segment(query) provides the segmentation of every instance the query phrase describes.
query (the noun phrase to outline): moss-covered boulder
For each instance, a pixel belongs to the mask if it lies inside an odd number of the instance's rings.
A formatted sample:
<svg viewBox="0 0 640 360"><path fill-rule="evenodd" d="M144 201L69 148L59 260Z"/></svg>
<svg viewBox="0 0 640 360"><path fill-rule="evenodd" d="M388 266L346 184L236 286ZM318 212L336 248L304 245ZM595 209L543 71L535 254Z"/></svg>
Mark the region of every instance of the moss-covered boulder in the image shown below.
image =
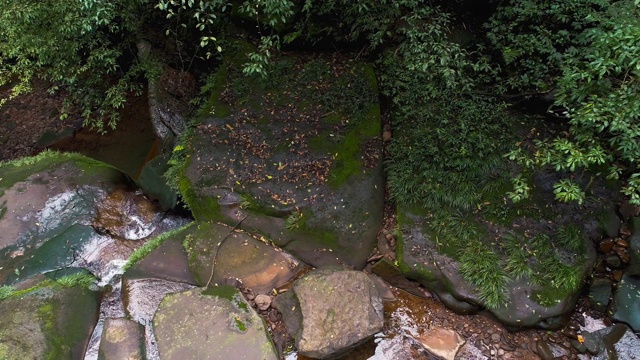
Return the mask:
<svg viewBox="0 0 640 360"><path fill-rule="evenodd" d="M396 251L399 266L405 276L418 281L439 297L447 306L460 313L470 313L486 309L508 327L536 327L555 330L563 325L574 308L587 278L590 274L596 259L594 240L600 238L604 232L598 217L612 205L613 191L596 182L589 198L583 205L559 203L552 198L551 186L555 177L548 174L540 182L532 200L515 205L502 200L482 202L474 211L462 211L444 208L428 210L423 208L400 207L398 219L401 234Z"/></svg>
<svg viewBox="0 0 640 360"><path fill-rule="evenodd" d="M230 56L211 81L212 95L204 107L193 131L183 138L173 155L184 160L184 167L177 172L181 194L197 219L202 221L217 220L266 236L310 265L345 264L362 269L375 244L377 232L381 224L383 203L383 180L381 162L381 123L375 75L371 66L340 55L315 55L284 55L275 61L269 80L245 77L240 68L246 59ZM229 54L244 53L243 45L237 43Z"/></svg>
<svg viewBox="0 0 640 360"><path fill-rule="evenodd" d="M113 189L126 183L127 179L122 172L106 164L75 154L62 154L51 152L45 152L37 156L0 164L0 258L0 283L15 282L39 272L67 266L73 261L74 250L96 234L91 225L96 216L98 205Z"/></svg>
<svg viewBox="0 0 640 360"><path fill-rule="evenodd" d="M263 239L259 240L246 233L235 231L231 227L215 223L203 223L195 225L196 229L185 238L185 245L189 258L189 266L197 281L202 287L211 284L222 284L228 279L239 279L245 288L250 289L256 294L269 294L273 289L288 283L302 268L302 264L296 259L287 253L274 247Z"/></svg>
<svg viewBox="0 0 640 360"><path fill-rule="evenodd" d="M66 288L55 284L51 284L26 292L19 292L1 301L0 306L0 358L9 360L36 359L77 359L82 358L92 331L98 319L98 297L96 293L81 287Z"/></svg>
<svg viewBox="0 0 640 360"><path fill-rule="evenodd" d="M263 321L235 288L227 286L209 288L208 290L195 289L166 296L155 315L153 321L160 357L164 359L253 359L274 360L278 358Z"/></svg>

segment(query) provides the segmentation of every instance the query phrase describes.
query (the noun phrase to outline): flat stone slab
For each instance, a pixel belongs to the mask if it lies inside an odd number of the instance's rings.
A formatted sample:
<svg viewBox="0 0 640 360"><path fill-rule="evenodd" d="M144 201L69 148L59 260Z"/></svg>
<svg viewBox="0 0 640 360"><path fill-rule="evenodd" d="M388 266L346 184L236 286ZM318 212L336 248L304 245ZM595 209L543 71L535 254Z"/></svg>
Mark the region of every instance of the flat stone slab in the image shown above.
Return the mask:
<svg viewBox="0 0 640 360"><path fill-rule="evenodd" d="M131 360L140 360L144 359L144 327L136 322L122 318L110 318L105 320L104 326L99 349L98 360L120 360L124 359Z"/></svg>
<svg viewBox="0 0 640 360"><path fill-rule="evenodd" d="M154 317L153 321L160 357L164 359L251 359L274 360L278 359L275 349L269 338L264 322L235 288L228 286L220 286L204 290L200 288L168 295L162 302Z"/></svg>
<svg viewBox="0 0 640 360"><path fill-rule="evenodd" d="M327 268L313 271L295 282L291 290L276 298L274 305L282 312L288 332L295 340L299 354L315 358L324 358L337 356L366 341L382 329L384 323L382 299L373 281L363 272L340 269Z"/></svg>
<svg viewBox="0 0 640 360"><path fill-rule="evenodd" d="M189 257L189 266L201 287L210 284L221 284L228 279L237 279L241 281L244 287L252 290L256 294L269 294L273 289L288 283L304 266L295 258L286 252L260 240L246 233L235 231L230 227L214 223L207 223L203 224L196 224L197 229L191 234L187 236L187 250Z"/></svg>
<svg viewBox="0 0 640 360"><path fill-rule="evenodd" d="M449 329L439 328L435 328L425 334L416 338L420 344L432 354L437 356L444 360L454 360L456 355L460 349L466 342L458 333Z"/></svg>

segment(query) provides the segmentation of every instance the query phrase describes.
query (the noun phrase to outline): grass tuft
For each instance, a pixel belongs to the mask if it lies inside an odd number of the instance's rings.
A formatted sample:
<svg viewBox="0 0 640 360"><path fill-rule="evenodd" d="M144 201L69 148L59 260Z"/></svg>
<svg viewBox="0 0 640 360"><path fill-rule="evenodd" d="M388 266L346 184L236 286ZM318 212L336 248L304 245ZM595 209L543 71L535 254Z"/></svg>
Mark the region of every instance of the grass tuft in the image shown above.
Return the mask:
<svg viewBox="0 0 640 360"><path fill-rule="evenodd" d="M123 269L125 271L132 267L136 263L141 260L158 247L165 241L169 238L179 233L193 225L193 222L179 228L174 229L161 234L153 239L149 241L139 248L135 250L129 258Z"/></svg>

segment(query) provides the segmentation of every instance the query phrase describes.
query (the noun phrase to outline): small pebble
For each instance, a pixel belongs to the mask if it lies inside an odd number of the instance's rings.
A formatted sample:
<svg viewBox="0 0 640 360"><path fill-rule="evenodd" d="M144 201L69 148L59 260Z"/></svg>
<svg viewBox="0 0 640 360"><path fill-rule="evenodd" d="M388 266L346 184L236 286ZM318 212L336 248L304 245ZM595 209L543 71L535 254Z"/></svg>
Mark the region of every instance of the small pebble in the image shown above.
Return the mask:
<svg viewBox="0 0 640 360"><path fill-rule="evenodd" d="M272 299L269 295L259 294L261 295L256 296L255 301L256 304L259 310L263 311L268 309L270 307Z"/></svg>

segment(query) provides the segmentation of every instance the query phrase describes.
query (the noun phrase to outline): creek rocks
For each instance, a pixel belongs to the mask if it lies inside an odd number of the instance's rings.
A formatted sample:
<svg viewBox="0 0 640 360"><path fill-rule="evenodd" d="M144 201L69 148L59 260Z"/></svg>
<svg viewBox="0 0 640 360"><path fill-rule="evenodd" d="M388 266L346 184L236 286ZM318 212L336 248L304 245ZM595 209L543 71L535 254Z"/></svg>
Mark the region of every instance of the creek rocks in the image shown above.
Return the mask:
<svg viewBox="0 0 640 360"><path fill-rule="evenodd" d="M217 220L250 232L262 234L304 262L316 267L345 264L361 270L376 243L376 236L381 223L384 192L380 142L381 121L374 73L370 67L342 57L308 56L282 56L277 66L285 71L273 85L267 86L241 74L241 64L247 59L230 56L218 72L216 86L193 131L185 141L185 148L179 151L186 159L182 174L182 195L198 221Z"/></svg>
<svg viewBox="0 0 640 360"><path fill-rule="evenodd" d="M256 294L268 294L275 288L283 285L293 278L302 268L302 264L290 255L278 249L243 232L234 231L231 227L214 223L198 223L194 228L193 233L187 236L185 243L189 259L189 266L198 284L202 286L210 284L223 284L228 279L238 279L244 288L250 289Z"/></svg>
<svg viewBox="0 0 640 360"><path fill-rule="evenodd" d="M384 321L382 300L372 280L362 272L331 268L327 268L313 271L296 281L291 290L277 297L273 305L281 311L289 334L294 338L298 352L302 355L315 358L324 358L335 357L346 352L370 338L382 329Z"/></svg>
<svg viewBox="0 0 640 360"><path fill-rule="evenodd" d="M90 227L97 213L97 207L107 194L127 181L125 175L111 166L79 155L45 152L35 157L23 159L0 165L0 226L3 230L0 234L0 283L7 282L14 283L38 272L69 266L75 256L74 251L97 233ZM48 250L42 246L52 240ZM42 259L48 264L49 269L44 268Z"/></svg>
<svg viewBox="0 0 640 360"><path fill-rule="evenodd" d="M618 288L614 296L613 303L613 319L624 323L630 326L635 331L640 331L640 278L624 275L622 279L619 283Z"/></svg>
<svg viewBox="0 0 640 360"><path fill-rule="evenodd" d="M574 343L574 346L581 352L587 352L594 356L590 358L594 360L619 359L635 359L640 353L640 339L630 328L623 324L618 324L591 332L583 332L584 344Z"/></svg>
<svg viewBox="0 0 640 360"><path fill-rule="evenodd" d="M418 341L432 354L444 360L454 360L461 347L465 344L465 340L457 333L453 330L440 328L434 328L426 334L417 338Z"/></svg>
<svg viewBox="0 0 640 360"><path fill-rule="evenodd" d="M141 360L145 358L144 345L144 330L143 326L133 321L122 318L113 319L113 317L105 320L104 326L99 349L98 360L120 360L124 359L131 360Z"/></svg>
<svg viewBox="0 0 640 360"><path fill-rule="evenodd" d="M149 236L155 229L162 217L160 210L157 206L146 198L143 193L139 191L133 192L122 189L116 189L108 194L104 200L98 205L96 217L92 225L101 232L114 236L129 240L138 240Z"/></svg>
<svg viewBox="0 0 640 360"><path fill-rule="evenodd" d="M75 359L82 358L92 330L98 319L98 295L92 291L79 287L67 288L54 284L38 287L25 293L15 294L0 302L0 358L9 360L30 359Z"/></svg>
<svg viewBox="0 0 640 360"><path fill-rule="evenodd" d="M195 289L169 295L165 297L154 317L153 323L161 359L254 359L277 360L278 357L270 340L263 320L255 312L237 290L229 286L216 286L206 290Z"/></svg>

